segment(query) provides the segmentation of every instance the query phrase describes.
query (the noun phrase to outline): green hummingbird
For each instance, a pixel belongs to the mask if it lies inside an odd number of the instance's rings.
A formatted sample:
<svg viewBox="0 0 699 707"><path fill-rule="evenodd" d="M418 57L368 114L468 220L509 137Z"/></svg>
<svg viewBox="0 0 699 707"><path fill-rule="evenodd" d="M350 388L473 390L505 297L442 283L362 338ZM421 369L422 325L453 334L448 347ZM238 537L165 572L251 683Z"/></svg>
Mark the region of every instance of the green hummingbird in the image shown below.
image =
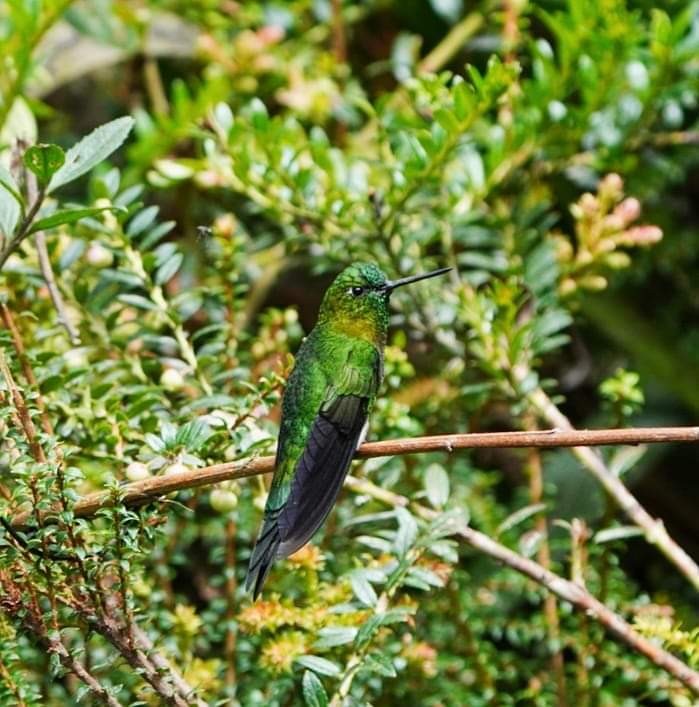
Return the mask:
<svg viewBox="0 0 699 707"><path fill-rule="evenodd" d="M325 293L316 325L301 344L283 396L281 420L274 474L264 513L264 521L250 560L246 581L246 591L252 589L254 598L258 597L273 560L291 555L306 544L324 521L334 504L354 455L366 432L367 420L383 377L383 358L389 321L389 298L395 288L446 273L450 267L393 281L388 280L379 267L371 263L356 263L342 270Z"/></svg>

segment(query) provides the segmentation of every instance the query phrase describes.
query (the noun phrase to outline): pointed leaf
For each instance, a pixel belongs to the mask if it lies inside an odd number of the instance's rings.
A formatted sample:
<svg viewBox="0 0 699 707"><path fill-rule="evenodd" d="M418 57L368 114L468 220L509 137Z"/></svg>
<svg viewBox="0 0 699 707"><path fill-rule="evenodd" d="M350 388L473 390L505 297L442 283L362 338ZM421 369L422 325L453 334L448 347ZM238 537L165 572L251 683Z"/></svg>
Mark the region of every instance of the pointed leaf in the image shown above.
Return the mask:
<svg viewBox="0 0 699 707"><path fill-rule="evenodd" d="M50 181L48 191L50 192L65 184L74 180L83 175L105 159L121 146L131 130L134 122L131 117L125 116L98 127L67 151L65 158L65 163L53 176Z"/></svg>
<svg viewBox="0 0 699 707"><path fill-rule="evenodd" d="M546 503L537 503L528 505L516 511L510 515L500 524L496 530L496 536L500 535L506 531L514 527L530 517L546 509Z"/></svg>
<svg viewBox="0 0 699 707"><path fill-rule="evenodd" d="M318 640L314 643L314 647L320 649L325 649L347 644L353 642L358 632L357 628L349 626L332 626L323 628L318 631Z"/></svg>
<svg viewBox="0 0 699 707"><path fill-rule="evenodd" d="M414 543L417 536L418 528L416 521L410 512L403 508L397 508L395 512L398 519L399 525L394 541L394 545L397 553L401 556L405 555Z"/></svg>
<svg viewBox="0 0 699 707"><path fill-rule="evenodd" d="M449 496L449 478L443 467L438 464L431 464L426 471L425 480L425 486L428 499L431 505L436 508L442 508L446 503Z"/></svg>
<svg viewBox="0 0 699 707"><path fill-rule="evenodd" d="M643 530L636 526L623 525L601 530L594 535L593 541L598 544L635 537L643 535Z"/></svg>
<svg viewBox="0 0 699 707"><path fill-rule="evenodd" d="M11 174L0 164L0 232L9 238L13 233L19 221L23 204L18 188Z"/></svg>
<svg viewBox="0 0 699 707"><path fill-rule="evenodd" d="M95 207L68 209L56 212L46 217L34 222L29 231L30 234L42 230L46 230L50 228L65 224L74 223L84 218L92 216L104 211L119 211L118 207Z"/></svg>
<svg viewBox="0 0 699 707"><path fill-rule="evenodd" d="M159 267L156 273L155 278L156 284L161 285L169 281L178 271L183 261L183 253L176 253Z"/></svg>
<svg viewBox="0 0 699 707"><path fill-rule="evenodd" d="M362 668L371 672L376 673L385 677L395 677L397 673L392 661L387 657L379 653L374 653L365 657Z"/></svg>
<svg viewBox="0 0 699 707"><path fill-rule="evenodd" d="M350 576L350 581L353 592L359 601L366 606L375 606L378 600L378 598L374 589L361 570L352 573Z"/></svg>
<svg viewBox="0 0 699 707"><path fill-rule="evenodd" d="M145 297L140 295L127 293L125 294L119 295L118 299L122 302L136 307L140 309L149 310L156 310L157 306L155 303Z"/></svg>
<svg viewBox="0 0 699 707"><path fill-rule="evenodd" d="M304 700L308 707L327 707L328 703L328 697L323 685L319 678L309 670L305 670L302 681L302 688Z"/></svg>
<svg viewBox="0 0 699 707"><path fill-rule="evenodd" d="M311 655L303 655L296 658L295 662L300 665L321 675L336 676L340 673L339 667L331 661L319 656Z"/></svg>

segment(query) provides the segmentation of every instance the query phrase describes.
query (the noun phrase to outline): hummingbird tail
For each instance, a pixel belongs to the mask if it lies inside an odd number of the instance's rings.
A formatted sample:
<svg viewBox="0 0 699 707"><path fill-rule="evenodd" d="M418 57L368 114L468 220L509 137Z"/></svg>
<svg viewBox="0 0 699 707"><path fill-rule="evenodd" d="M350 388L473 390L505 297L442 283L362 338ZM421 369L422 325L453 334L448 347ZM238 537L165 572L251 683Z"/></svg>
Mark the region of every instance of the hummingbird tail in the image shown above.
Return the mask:
<svg viewBox="0 0 699 707"><path fill-rule="evenodd" d="M281 540L279 528L277 522L277 513L274 516L266 519L251 556L245 583L246 592L252 590L253 600L256 600L260 593L270 568L276 556Z"/></svg>

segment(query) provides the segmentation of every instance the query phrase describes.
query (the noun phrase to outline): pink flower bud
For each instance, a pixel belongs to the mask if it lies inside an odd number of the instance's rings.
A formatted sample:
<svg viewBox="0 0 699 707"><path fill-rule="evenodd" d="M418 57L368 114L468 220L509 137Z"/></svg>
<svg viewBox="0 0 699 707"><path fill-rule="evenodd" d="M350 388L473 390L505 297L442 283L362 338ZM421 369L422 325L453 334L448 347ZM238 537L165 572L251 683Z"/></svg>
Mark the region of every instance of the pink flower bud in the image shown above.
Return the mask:
<svg viewBox="0 0 699 707"><path fill-rule="evenodd" d="M621 219L624 227L633 221L639 218L641 211L641 206L639 201L636 198L630 197L623 200L614 210L613 215Z"/></svg>

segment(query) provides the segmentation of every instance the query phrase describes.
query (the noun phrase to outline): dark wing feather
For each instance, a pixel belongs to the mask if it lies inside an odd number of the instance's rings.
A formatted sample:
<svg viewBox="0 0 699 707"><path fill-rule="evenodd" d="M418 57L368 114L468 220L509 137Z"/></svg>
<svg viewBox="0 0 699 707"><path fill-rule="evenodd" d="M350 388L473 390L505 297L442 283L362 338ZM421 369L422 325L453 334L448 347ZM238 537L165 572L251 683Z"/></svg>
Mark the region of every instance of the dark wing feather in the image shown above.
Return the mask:
<svg viewBox="0 0 699 707"><path fill-rule="evenodd" d="M277 550L277 556L288 556L304 545L322 524L335 502L359 442L360 435L367 419L369 398L357 395L339 395L321 409L312 426L305 449L297 464L289 496L277 520L281 542Z"/></svg>
<svg viewBox="0 0 699 707"><path fill-rule="evenodd" d="M380 351L374 348L359 347L348 352L347 364L339 380L326 389L324 398L314 419L304 448L289 477L280 474L289 428L282 420L276 465L277 469L265 511L265 520L251 557L245 587L252 591L255 598L259 595L268 572L275 559L288 556L304 545L322 524L334 504L352 460L368 416L370 406L382 378L382 357ZM304 391L303 387L290 386L287 390ZM294 405L303 406L304 400L295 400Z"/></svg>

